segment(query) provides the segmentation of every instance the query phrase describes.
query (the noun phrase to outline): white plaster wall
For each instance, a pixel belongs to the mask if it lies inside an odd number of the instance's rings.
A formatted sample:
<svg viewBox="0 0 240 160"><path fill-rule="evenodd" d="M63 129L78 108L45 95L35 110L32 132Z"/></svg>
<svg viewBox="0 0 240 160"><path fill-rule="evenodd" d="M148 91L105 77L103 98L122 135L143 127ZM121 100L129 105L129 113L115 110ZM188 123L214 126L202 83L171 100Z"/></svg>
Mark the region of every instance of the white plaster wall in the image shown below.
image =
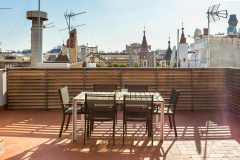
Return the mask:
<svg viewBox="0 0 240 160"><path fill-rule="evenodd" d="M240 67L240 43L240 39L236 38L216 37L210 37L210 60L211 62L210 67ZM198 67L204 67L202 68L208 67L209 60L208 45L208 40L206 37L202 39L195 40L195 43L191 44L190 46L191 50L197 52L198 56L197 59L199 60Z"/></svg>
<svg viewBox="0 0 240 160"><path fill-rule="evenodd" d="M183 44L179 44L179 53L180 67L183 68L187 68L188 66L188 44L186 43L181 43Z"/></svg>
<svg viewBox="0 0 240 160"><path fill-rule="evenodd" d="M7 90L6 75L6 71L2 69L0 71L0 107L5 105L7 102Z"/></svg>
<svg viewBox="0 0 240 160"><path fill-rule="evenodd" d="M37 63L37 68L70 68L70 64L68 63Z"/></svg>
<svg viewBox="0 0 240 160"><path fill-rule="evenodd" d="M87 63L87 67L92 68L96 68L96 63Z"/></svg>

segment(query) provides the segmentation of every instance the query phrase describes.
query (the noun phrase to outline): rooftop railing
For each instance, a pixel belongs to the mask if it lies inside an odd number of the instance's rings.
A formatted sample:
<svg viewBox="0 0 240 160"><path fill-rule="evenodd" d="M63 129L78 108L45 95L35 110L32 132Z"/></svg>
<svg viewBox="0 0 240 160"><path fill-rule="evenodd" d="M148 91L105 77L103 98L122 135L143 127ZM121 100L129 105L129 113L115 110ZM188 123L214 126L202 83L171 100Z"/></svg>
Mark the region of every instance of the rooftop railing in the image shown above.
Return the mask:
<svg viewBox="0 0 240 160"><path fill-rule="evenodd" d="M7 70L7 109L39 108L41 109L60 108L60 100L58 94L57 89L68 84L71 96L75 96L82 91L93 91L93 84L118 84L119 89L124 87L127 84L147 84L150 91L159 91L163 97L168 97L173 87L181 90L181 94L178 105L179 109L197 110L198 109L230 109L240 114L240 69L224 68L191 69L171 69L149 68L94 68L62 69L44 69L22 68L12 68Z"/></svg>

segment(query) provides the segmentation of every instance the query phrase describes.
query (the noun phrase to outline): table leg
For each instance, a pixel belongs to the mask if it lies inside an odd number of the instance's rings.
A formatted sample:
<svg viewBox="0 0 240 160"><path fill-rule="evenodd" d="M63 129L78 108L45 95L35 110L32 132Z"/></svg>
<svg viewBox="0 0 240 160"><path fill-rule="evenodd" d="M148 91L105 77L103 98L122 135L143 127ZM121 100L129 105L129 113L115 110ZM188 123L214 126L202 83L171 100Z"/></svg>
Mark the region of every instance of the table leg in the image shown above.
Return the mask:
<svg viewBox="0 0 240 160"><path fill-rule="evenodd" d="M72 130L73 128L72 133L72 140L73 142L76 141L77 137L76 135L77 127L77 100L74 100L73 103L72 119L73 125Z"/></svg>
<svg viewBox="0 0 240 160"><path fill-rule="evenodd" d="M84 114L81 114L81 127L83 131L84 129Z"/></svg>
<svg viewBox="0 0 240 160"><path fill-rule="evenodd" d="M156 117L156 128L158 128L159 122L159 115L157 113L155 117Z"/></svg>
<svg viewBox="0 0 240 160"><path fill-rule="evenodd" d="M160 119L161 123L159 124L161 124L160 133L160 140L164 141L163 140L164 126L164 101L161 105L161 112Z"/></svg>

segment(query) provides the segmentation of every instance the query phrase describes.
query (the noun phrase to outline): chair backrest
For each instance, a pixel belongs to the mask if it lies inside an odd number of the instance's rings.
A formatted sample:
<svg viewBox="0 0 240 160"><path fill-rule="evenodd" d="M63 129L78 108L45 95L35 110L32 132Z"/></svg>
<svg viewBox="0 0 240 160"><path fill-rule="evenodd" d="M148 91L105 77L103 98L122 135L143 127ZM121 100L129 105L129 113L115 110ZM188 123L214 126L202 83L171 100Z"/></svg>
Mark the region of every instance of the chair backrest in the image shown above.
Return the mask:
<svg viewBox="0 0 240 160"><path fill-rule="evenodd" d="M70 101L69 92L68 91L68 87L66 86L60 89L58 89L59 94L61 102L62 109L64 109L66 104L68 104Z"/></svg>
<svg viewBox="0 0 240 160"><path fill-rule="evenodd" d="M170 101L169 99L169 104L174 104L170 106L172 107L171 110L172 108L174 112L176 109L176 107L180 93L180 90L175 89L173 88L171 92Z"/></svg>
<svg viewBox="0 0 240 160"><path fill-rule="evenodd" d="M99 92L115 92L113 91L117 90L117 84L94 84L94 91Z"/></svg>
<svg viewBox="0 0 240 160"><path fill-rule="evenodd" d="M148 92L148 85L137 85L129 84L124 86L126 87L124 88L128 89L128 92Z"/></svg>
<svg viewBox="0 0 240 160"><path fill-rule="evenodd" d="M116 95L114 94L94 94L89 93L85 94L85 102L86 112L88 113L96 111L100 109L105 109L103 108L107 109L111 111L115 111L116 107Z"/></svg>
<svg viewBox="0 0 240 160"><path fill-rule="evenodd" d="M142 111L153 113L153 95L141 95L132 94L128 95L124 95L124 99L123 110L124 112L133 111L133 112L136 111Z"/></svg>

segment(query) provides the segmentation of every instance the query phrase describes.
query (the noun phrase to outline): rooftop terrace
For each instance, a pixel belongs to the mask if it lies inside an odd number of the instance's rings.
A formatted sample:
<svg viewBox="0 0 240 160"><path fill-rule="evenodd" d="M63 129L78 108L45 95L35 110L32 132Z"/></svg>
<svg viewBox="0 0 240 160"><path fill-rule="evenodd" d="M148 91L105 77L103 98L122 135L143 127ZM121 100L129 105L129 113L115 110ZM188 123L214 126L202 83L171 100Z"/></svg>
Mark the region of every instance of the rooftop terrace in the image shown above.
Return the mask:
<svg viewBox="0 0 240 160"><path fill-rule="evenodd" d="M240 159L240 129L239 125L240 119L240 69L228 68L198 69L180 69L132 68L72 69L19 69L9 69L6 71L7 93L3 94L7 99L6 109L0 109L0 115L1 119L0 128L0 139L4 138L4 145L5 151L0 157L0 159L7 159L11 160L18 159L42 159L46 160L51 159L138 159L146 160L161 159L211 159ZM60 102L57 89L65 85L69 86L71 97L84 90L91 91L94 83L117 84L120 88L127 84L148 84L150 91L159 91L163 97L168 97L172 88L176 88L181 90L180 97L176 114L176 122L178 135L175 139L174 131L169 128L168 118L165 118L164 127L164 143L160 142L159 133L160 129L155 129L154 134L154 145L151 147L151 139L146 136L145 129L145 124L139 124L131 123L125 146L122 145L122 112L118 113L118 122L116 128L115 146L112 145L111 132L108 122L96 123L93 135L86 142L83 146L82 129L79 129L77 142L71 143L71 135L72 123L68 130L63 132L62 138L58 138L62 114L60 109ZM80 127L80 119L78 123Z"/></svg>
<svg viewBox="0 0 240 160"><path fill-rule="evenodd" d="M163 159L181 160L182 159L232 159L240 159L240 130L239 126L240 118L234 113L227 111L206 110L196 111L177 111L176 118L178 135L175 139L174 131L170 129L166 119L164 133L165 141L160 143L158 134L158 130L155 130L154 137L154 146L151 146L151 140L145 133L145 127L139 129L135 128L133 123L130 127L125 146L122 145L122 132L121 113L119 113L119 120L116 128L117 132L115 139L116 143L113 147L108 124L109 123L97 124L93 135L86 141L86 145L83 145L82 130L79 130L79 137L76 143L71 142L71 125L68 131L64 132L62 138L58 138L58 133L60 128L61 114L59 110L40 111L30 110L2 110L0 113L1 120L0 129L0 137L5 137L5 150L4 154L0 156L0 159L18 160L21 159L27 160L28 159L34 160L39 159L49 160L54 159L107 159L140 159L144 160Z"/></svg>

